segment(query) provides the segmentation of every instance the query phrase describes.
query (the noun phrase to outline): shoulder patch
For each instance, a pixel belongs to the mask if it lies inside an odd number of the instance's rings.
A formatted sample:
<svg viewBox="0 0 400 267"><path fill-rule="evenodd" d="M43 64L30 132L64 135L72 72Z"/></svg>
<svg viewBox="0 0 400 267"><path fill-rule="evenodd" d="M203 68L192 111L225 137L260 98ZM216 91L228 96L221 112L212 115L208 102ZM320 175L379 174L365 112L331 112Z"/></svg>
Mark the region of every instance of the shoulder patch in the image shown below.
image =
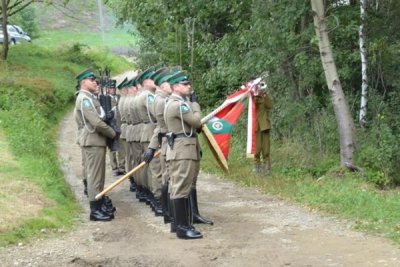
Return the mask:
<svg viewBox="0 0 400 267"><path fill-rule="evenodd" d="M83 105L82 106L87 109L90 108L92 108L92 106L90 102L90 100L85 98L84 100L83 98Z"/></svg>
<svg viewBox="0 0 400 267"><path fill-rule="evenodd" d="M147 101L149 104L153 104L155 99L153 95L149 94L147 97Z"/></svg>
<svg viewBox="0 0 400 267"><path fill-rule="evenodd" d="M190 110L190 108L185 104L181 104L180 109L182 113L188 113Z"/></svg>

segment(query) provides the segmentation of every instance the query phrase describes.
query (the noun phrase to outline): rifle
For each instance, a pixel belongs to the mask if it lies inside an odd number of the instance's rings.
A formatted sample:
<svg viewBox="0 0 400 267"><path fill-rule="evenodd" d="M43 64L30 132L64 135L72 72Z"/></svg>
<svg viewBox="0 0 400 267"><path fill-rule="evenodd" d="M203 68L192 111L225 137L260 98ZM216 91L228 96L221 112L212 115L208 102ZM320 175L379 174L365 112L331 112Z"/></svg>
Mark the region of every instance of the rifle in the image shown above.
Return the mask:
<svg viewBox="0 0 400 267"><path fill-rule="evenodd" d="M119 147L118 146L118 141L119 135L121 131L117 124L115 117L115 110L113 110L111 102L111 97L107 91L110 85L110 69L106 67L104 70L100 70L100 90L99 101L105 113L104 121L116 132L116 137L112 139L107 137L107 145L112 152L118 151Z"/></svg>

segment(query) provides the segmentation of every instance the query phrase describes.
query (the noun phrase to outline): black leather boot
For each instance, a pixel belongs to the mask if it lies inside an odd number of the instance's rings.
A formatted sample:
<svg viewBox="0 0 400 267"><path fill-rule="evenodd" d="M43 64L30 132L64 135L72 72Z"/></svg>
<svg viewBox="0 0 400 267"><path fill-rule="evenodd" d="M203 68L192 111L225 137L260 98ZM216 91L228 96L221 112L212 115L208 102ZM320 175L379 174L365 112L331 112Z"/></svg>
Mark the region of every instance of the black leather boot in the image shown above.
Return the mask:
<svg viewBox="0 0 400 267"><path fill-rule="evenodd" d="M145 188L146 196L146 200L145 198L146 205L149 205L150 206L152 201L154 197L151 191L147 188Z"/></svg>
<svg viewBox="0 0 400 267"><path fill-rule="evenodd" d="M176 233L178 238L185 239L196 239L201 238L203 237L201 233L194 228L190 223L190 214L189 199L187 198L178 198L180 199L175 199L173 200L174 212L174 217L176 224Z"/></svg>
<svg viewBox="0 0 400 267"><path fill-rule="evenodd" d="M88 192L87 179L83 179L84 191L84 196L85 194L88 198Z"/></svg>
<svg viewBox="0 0 400 267"><path fill-rule="evenodd" d="M197 191L196 189L192 189L189 196L191 209L193 216L193 223L204 224L208 224L213 225L213 222L202 217L199 213L197 197Z"/></svg>
<svg viewBox="0 0 400 267"><path fill-rule="evenodd" d="M107 209L110 212L114 213L116 210L116 209L113 205L111 200L108 196L104 196L103 199L103 204Z"/></svg>
<svg viewBox="0 0 400 267"><path fill-rule="evenodd" d="M153 203L154 207L154 210L155 216L163 216L163 211L161 201L161 199L156 199L155 197Z"/></svg>
<svg viewBox="0 0 400 267"><path fill-rule="evenodd" d="M169 208L170 224L170 232L172 233L176 233L176 225L174 217L174 209L173 200L169 198Z"/></svg>
<svg viewBox="0 0 400 267"><path fill-rule="evenodd" d="M162 214L164 217L164 223L166 224L170 222L171 221L170 219L168 207L169 198L168 193L168 183L167 183L163 185L161 189L161 200L162 210Z"/></svg>
<svg viewBox="0 0 400 267"><path fill-rule="evenodd" d="M111 216L108 215L102 212L101 209L102 201L100 200L96 200L98 201L90 201L90 220L93 221L109 221L112 219Z"/></svg>
<svg viewBox="0 0 400 267"><path fill-rule="evenodd" d="M140 186L137 188L138 192L137 197L140 202L144 202L146 201L146 197L145 188L142 186Z"/></svg>
<svg viewBox="0 0 400 267"><path fill-rule="evenodd" d="M131 192L135 192L137 188L136 184L133 177L131 177L129 178L130 182L130 190Z"/></svg>
<svg viewBox="0 0 400 267"><path fill-rule="evenodd" d="M139 196L142 190L142 187L139 185L137 185L136 192L136 199L140 200L139 199Z"/></svg>

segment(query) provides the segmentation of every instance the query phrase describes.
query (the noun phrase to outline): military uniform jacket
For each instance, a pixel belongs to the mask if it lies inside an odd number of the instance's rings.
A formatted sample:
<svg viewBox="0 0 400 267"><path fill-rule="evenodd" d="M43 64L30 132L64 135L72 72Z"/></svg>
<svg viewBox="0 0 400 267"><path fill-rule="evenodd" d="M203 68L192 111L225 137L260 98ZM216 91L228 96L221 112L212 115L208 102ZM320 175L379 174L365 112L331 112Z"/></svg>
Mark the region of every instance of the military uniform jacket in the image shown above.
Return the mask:
<svg viewBox="0 0 400 267"><path fill-rule="evenodd" d="M160 143L159 145L159 141L158 134L160 133L165 134L167 131L167 127L165 123L164 116L164 111L167 98L167 94L160 90L156 90L153 108L151 111L152 115L156 118L157 122L157 125L155 129L149 145L150 148L156 149L162 145ZM166 147L164 145L162 153L165 155L166 151ZM162 139L165 141L165 138Z"/></svg>
<svg viewBox="0 0 400 267"><path fill-rule="evenodd" d="M131 135L132 129L132 123L130 113L130 107L132 106L132 102L134 98L134 95L128 93L128 94L124 103L124 112L127 125L126 128L126 135L125 135L127 143L132 141L131 139L132 133Z"/></svg>
<svg viewBox="0 0 400 267"><path fill-rule="evenodd" d="M127 99L127 95L122 95L118 104L118 110L119 116L121 120L121 133L120 138L122 139L126 139L126 129L127 125L126 118L124 111L126 99Z"/></svg>
<svg viewBox="0 0 400 267"><path fill-rule="evenodd" d="M118 127L121 127L121 119L119 111L118 112L119 107L118 102L119 102L117 96L115 95L116 96L111 96L111 104L113 109L114 107L115 113L114 111L115 117L115 119Z"/></svg>
<svg viewBox="0 0 400 267"><path fill-rule="evenodd" d="M129 119L130 125L130 130L128 135L127 136L127 140L129 140L129 142L140 142L141 133L140 128L140 120L137 114L136 104L137 94L135 94L130 97L127 111Z"/></svg>
<svg viewBox="0 0 400 267"><path fill-rule="evenodd" d="M77 113L78 112L75 108L74 110L74 115L75 121L78 127L78 129L76 135L76 145L77 143L80 147L80 136L84 127L83 121L80 118Z"/></svg>
<svg viewBox="0 0 400 267"><path fill-rule="evenodd" d="M151 114L151 109L153 108L155 96L148 88L143 88L142 93L138 94L135 102L137 109L137 113L140 120L142 124L142 131L141 136L140 143L150 142L153 135L154 130L156 126L156 120Z"/></svg>
<svg viewBox="0 0 400 267"><path fill-rule="evenodd" d="M256 116L257 130L261 130L262 131L271 129L271 125L269 117L269 110L273 107L273 103L269 96L265 94L265 97L256 96L255 98L256 108Z"/></svg>
<svg viewBox="0 0 400 267"><path fill-rule="evenodd" d="M197 145L196 130L201 127L201 111L198 103L192 103L173 93L169 98L164 110L165 121L168 132L174 133L175 135L184 136L184 137L175 138L173 149L168 144L166 154L166 160L181 160L185 159L194 160L200 160L199 150ZM192 136L187 138L186 135Z"/></svg>
<svg viewBox="0 0 400 267"><path fill-rule="evenodd" d="M104 115L101 107L99 102L95 96L90 93L86 91L81 90L78 95L75 106L75 120L77 121L78 127L83 124L84 125L79 135L79 144L82 146L106 146L106 137L114 138L115 134L114 130L109 126L102 120L101 115Z"/></svg>

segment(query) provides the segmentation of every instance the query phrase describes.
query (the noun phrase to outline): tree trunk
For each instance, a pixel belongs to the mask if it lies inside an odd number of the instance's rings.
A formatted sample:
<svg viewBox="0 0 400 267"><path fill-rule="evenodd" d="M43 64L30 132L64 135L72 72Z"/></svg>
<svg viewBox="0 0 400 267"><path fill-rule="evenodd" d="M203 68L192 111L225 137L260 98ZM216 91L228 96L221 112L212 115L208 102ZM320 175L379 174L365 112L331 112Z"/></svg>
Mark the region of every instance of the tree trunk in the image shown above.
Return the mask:
<svg viewBox="0 0 400 267"><path fill-rule="evenodd" d="M2 16L2 22L3 36L4 34L3 41L3 47L1 55L1 59L5 61L6 60L7 60L8 53L9 43L8 44L9 38L7 28L7 23L8 19L7 14L7 0L1 0Z"/></svg>
<svg viewBox="0 0 400 267"><path fill-rule="evenodd" d="M359 31L359 43L361 59L362 79L361 101L359 118L359 122L362 127L365 127L367 122L366 116L367 116L368 91L368 87L367 64L367 53L365 45L365 35L364 31L365 15L365 11L366 1L362 0L360 2L360 17L361 21Z"/></svg>
<svg viewBox="0 0 400 267"><path fill-rule="evenodd" d="M340 142L340 146L341 166L348 167L353 167L353 158L355 150L355 144L354 123L351 116L350 110L343 91L341 85L334 60L326 27L325 18L325 11L323 3L323 0L311 0L316 33L319 39L319 47L321 59L324 71L334 110L339 132Z"/></svg>

